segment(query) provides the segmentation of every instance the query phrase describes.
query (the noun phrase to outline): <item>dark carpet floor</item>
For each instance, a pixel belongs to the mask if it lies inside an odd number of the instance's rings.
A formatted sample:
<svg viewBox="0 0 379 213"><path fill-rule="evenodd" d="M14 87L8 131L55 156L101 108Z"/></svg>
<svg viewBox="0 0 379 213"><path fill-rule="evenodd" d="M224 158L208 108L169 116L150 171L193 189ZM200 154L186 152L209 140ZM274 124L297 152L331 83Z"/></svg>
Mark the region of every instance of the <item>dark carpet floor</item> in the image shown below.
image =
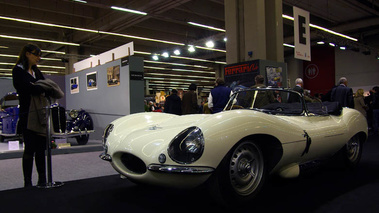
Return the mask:
<svg viewBox="0 0 379 213"><path fill-rule="evenodd" d="M82 212L204 212L298 212L345 212L343 213L354 212L364 213L379 212L379 138L371 136L365 145L360 165L355 171L348 171L337 165L331 164L317 165L313 168L304 170L299 178L291 180L287 180L276 178L271 178L258 198L248 206L243 207L237 206L229 208L222 207L211 200L206 193L199 189L193 190L178 190L141 186L136 185L125 179L120 179L118 175L67 182L62 187L50 189L24 188L4 191L0 192L0 213L17 212L52 212L56 213L63 212L67 213Z"/></svg>

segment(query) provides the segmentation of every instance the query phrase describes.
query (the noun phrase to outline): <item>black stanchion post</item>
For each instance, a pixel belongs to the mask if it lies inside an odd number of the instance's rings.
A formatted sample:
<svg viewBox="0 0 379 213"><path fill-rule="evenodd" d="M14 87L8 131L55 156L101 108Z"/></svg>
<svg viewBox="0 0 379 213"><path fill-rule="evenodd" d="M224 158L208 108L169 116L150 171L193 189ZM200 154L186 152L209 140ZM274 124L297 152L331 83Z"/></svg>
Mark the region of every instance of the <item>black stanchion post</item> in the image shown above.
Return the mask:
<svg viewBox="0 0 379 213"><path fill-rule="evenodd" d="M39 186L39 188L54 188L59 187L65 185L61 182L53 182L52 173L52 166L51 147L51 120L52 122L51 115L51 101L50 97L46 97L48 102L48 104L46 108L46 117L47 121L46 126L46 133L47 161L47 177L48 179L46 185L42 186Z"/></svg>

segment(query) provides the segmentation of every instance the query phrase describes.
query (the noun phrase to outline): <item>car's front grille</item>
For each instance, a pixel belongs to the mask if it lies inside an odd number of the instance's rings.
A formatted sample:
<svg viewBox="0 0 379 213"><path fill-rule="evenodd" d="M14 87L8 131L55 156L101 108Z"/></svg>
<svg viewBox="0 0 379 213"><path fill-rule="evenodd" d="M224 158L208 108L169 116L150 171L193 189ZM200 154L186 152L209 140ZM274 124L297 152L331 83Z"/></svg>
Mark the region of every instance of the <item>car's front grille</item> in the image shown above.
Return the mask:
<svg viewBox="0 0 379 213"><path fill-rule="evenodd" d="M139 158L131 154L125 153L123 153L121 157L121 161L126 168L132 172L139 174L142 174L146 172L147 171L145 163Z"/></svg>

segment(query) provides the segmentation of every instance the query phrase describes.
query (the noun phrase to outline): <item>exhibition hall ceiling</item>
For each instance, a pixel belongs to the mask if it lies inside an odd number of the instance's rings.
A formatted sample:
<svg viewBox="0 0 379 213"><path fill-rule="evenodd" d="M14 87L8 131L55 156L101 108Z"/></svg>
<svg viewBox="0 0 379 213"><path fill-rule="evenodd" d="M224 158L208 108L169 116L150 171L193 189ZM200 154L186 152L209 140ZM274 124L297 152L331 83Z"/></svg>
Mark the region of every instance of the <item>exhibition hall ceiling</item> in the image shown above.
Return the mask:
<svg viewBox="0 0 379 213"><path fill-rule="evenodd" d="M189 84L193 82L201 86L211 88L214 82L215 70L220 70L226 63L225 27L224 0L73 0L0 0L0 76L9 76L12 68L23 45L30 41L40 46L43 51L43 59L40 64L40 68L45 74L60 75L67 74L73 62L96 55L130 42L134 42L135 55L145 58L144 69L145 77L149 82L149 90L160 90L170 88L182 88L187 89ZM332 42L339 46L346 46L348 51L358 51L370 57L377 57L379 46L379 1L369 0L283 0L283 15L293 16L292 5L310 11L310 23L358 39L354 41L311 27L312 40L314 44L318 41ZM284 43L293 45L293 21L283 18ZM284 46L285 56L291 57L293 48ZM137 14L115 9L122 7L144 13ZM192 45L196 48L194 52L188 52L188 45ZM213 41L214 47L206 47L207 41ZM151 57L155 54L160 58L156 61ZM168 52L169 57L164 57L163 52ZM174 51L179 51L181 55L176 55ZM212 29L204 27L204 25L213 27Z"/></svg>

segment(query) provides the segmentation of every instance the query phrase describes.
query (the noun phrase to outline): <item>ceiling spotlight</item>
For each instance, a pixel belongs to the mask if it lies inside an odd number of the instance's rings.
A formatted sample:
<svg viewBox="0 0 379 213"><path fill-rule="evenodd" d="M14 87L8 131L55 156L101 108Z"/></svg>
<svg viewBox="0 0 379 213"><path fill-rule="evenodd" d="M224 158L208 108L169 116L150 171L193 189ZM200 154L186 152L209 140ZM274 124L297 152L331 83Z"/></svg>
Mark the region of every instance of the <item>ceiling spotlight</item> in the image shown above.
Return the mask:
<svg viewBox="0 0 379 213"><path fill-rule="evenodd" d="M147 15L147 13L145 12L134 10L126 8L119 7L115 6L111 6L112 9L121 11L126 12L137 14L142 15Z"/></svg>
<svg viewBox="0 0 379 213"><path fill-rule="evenodd" d="M169 56L169 53L168 52L164 52L163 54L162 52L162 56L166 58L170 57Z"/></svg>
<svg viewBox="0 0 379 213"><path fill-rule="evenodd" d="M175 55L180 55L181 53L179 49L176 49L174 52Z"/></svg>
<svg viewBox="0 0 379 213"><path fill-rule="evenodd" d="M189 45L188 50L190 52L195 52L195 47L193 45Z"/></svg>
<svg viewBox="0 0 379 213"><path fill-rule="evenodd" d="M227 42L227 37L224 37L223 41L224 39L224 42Z"/></svg>
<svg viewBox="0 0 379 213"><path fill-rule="evenodd" d="M326 43L323 41L318 41L317 44L322 45Z"/></svg>
<svg viewBox="0 0 379 213"><path fill-rule="evenodd" d="M346 50L346 47L342 46L339 48L342 50Z"/></svg>
<svg viewBox="0 0 379 213"><path fill-rule="evenodd" d="M337 46L333 43L329 43L329 45L334 47Z"/></svg>
<svg viewBox="0 0 379 213"><path fill-rule="evenodd" d="M208 48L213 48L215 45L213 41L208 41L207 40L206 45Z"/></svg>
<svg viewBox="0 0 379 213"><path fill-rule="evenodd" d="M160 59L159 58L158 55L154 55L153 54L152 59L156 61Z"/></svg>

